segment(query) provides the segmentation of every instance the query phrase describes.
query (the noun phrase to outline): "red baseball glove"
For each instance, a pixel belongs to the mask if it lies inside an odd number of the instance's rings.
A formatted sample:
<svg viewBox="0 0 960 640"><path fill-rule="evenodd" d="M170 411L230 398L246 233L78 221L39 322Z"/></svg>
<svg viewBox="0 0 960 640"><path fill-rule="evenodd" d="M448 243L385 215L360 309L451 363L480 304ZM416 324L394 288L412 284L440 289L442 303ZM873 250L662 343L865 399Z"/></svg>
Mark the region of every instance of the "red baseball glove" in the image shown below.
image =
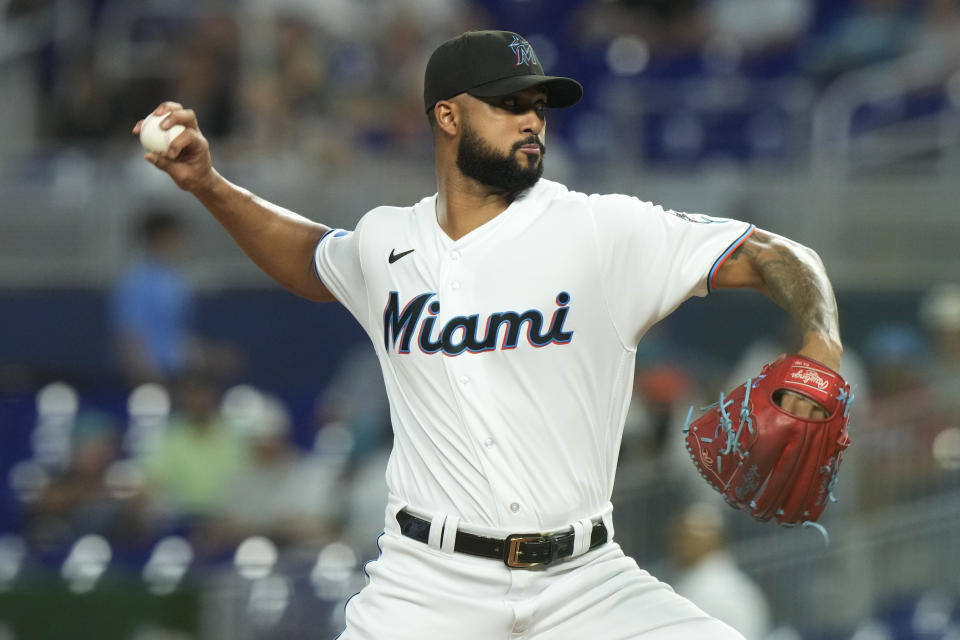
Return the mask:
<svg viewBox="0 0 960 640"><path fill-rule="evenodd" d="M774 517L783 525L815 523L832 497L842 453L850 443L847 427L852 394L849 386L838 373L820 363L798 355L789 355L765 366L760 374L726 395L721 394L719 402L704 408L708 412L691 423L692 407L685 428L687 449L701 475L737 509L748 508L753 518L764 521ZM777 402L784 391L804 396L824 408L827 418L802 418L787 412Z"/></svg>

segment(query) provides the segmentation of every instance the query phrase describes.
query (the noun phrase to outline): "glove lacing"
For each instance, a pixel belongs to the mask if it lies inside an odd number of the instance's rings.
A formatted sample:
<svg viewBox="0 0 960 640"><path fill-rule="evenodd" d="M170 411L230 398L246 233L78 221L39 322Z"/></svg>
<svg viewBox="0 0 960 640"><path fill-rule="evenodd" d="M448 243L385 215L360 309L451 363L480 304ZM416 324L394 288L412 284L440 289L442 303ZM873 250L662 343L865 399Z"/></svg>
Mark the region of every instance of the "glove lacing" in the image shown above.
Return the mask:
<svg viewBox="0 0 960 640"><path fill-rule="evenodd" d="M720 416L720 420L715 431L713 438L701 437L702 442L712 443L714 438L718 438L722 430L727 439L724 449L717 454L717 471L722 473L722 456L730 454L739 455L741 459L748 457L749 453L740 446L740 438L745 426L750 434L755 434L754 422L750 412L749 400L751 391L764 376L760 375L756 378L748 378L745 384L746 391L740 410L740 423L734 430L733 421L726 409L735 401L731 399L726 399L724 393L720 392L718 402L700 408L700 411L707 411L716 408ZM682 433L687 434L691 423L694 406L690 406Z"/></svg>

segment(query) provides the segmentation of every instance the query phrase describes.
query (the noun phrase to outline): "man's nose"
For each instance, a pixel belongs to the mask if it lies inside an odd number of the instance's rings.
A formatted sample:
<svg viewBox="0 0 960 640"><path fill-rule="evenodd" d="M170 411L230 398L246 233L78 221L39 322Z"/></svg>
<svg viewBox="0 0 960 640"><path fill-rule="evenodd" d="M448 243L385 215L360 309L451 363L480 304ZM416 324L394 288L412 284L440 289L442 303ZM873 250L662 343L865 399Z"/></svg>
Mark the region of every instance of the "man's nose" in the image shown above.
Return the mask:
<svg viewBox="0 0 960 640"><path fill-rule="evenodd" d="M531 108L521 114L521 130L525 133L532 133L535 135L539 135L545 124L545 120L536 109Z"/></svg>

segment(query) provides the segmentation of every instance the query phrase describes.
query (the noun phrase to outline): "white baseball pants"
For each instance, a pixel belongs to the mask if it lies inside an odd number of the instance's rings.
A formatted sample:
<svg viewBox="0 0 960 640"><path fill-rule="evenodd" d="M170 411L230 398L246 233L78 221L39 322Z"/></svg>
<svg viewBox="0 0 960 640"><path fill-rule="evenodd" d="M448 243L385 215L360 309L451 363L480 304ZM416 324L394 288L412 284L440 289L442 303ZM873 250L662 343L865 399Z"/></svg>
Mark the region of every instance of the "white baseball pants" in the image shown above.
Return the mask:
<svg viewBox="0 0 960 640"><path fill-rule="evenodd" d="M745 640L737 631L709 616L642 569L612 541L581 556L530 569L512 569L495 560L454 553L447 553L388 530L379 539L382 554L367 565L368 585L346 604L346 628L338 640L697 640Z"/></svg>

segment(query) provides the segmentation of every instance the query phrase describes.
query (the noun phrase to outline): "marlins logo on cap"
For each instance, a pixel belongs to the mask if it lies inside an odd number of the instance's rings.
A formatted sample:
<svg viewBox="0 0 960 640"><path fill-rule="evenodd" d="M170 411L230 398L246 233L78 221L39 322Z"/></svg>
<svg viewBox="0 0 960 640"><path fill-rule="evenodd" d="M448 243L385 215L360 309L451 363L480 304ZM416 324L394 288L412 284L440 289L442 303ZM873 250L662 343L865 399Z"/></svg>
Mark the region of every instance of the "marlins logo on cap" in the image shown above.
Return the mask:
<svg viewBox="0 0 960 640"><path fill-rule="evenodd" d="M531 45L526 40L516 34L509 46L515 53L517 57L516 67L522 64L528 65L532 63L539 64L533 49Z"/></svg>

